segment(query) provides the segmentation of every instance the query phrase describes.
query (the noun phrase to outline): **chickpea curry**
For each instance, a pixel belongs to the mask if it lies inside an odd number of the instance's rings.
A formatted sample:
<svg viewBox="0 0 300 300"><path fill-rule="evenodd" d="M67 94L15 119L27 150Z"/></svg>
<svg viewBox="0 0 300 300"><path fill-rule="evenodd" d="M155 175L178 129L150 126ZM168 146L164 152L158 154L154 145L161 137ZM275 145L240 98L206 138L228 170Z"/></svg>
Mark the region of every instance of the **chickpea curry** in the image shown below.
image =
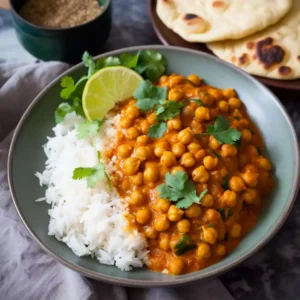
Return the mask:
<svg viewBox="0 0 300 300"><path fill-rule="evenodd" d="M243 104L233 88L222 90L204 84L201 78L193 74L186 77L174 74L161 76L157 82L143 81L133 97L114 108L114 112L120 114L119 122L115 126L117 130L116 142L109 151L109 157L116 160L117 170L112 178L120 196L128 205L127 217L130 229L136 229L144 235L148 242L149 256L148 268L154 271L177 275L197 271L216 263L233 250L256 223L263 201L272 187L271 163L262 154L264 146L260 133L249 117Z"/></svg>

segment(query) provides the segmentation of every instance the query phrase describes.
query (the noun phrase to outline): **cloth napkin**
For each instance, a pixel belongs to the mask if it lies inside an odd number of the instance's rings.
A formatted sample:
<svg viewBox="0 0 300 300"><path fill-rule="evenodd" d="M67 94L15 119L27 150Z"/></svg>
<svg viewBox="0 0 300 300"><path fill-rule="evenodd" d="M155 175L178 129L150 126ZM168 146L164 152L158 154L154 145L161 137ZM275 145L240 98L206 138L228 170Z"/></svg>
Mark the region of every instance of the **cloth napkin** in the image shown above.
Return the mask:
<svg viewBox="0 0 300 300"><path fill-rule="evenodd" d="M30 103L41 90L56 77L68 68L66 64L54 62L23 65L25 64L0 64L0 299L11 300L42 300L46 299L71 300L98 299L121 300L177 300L182 299L189 300L193 299L210 300L229 300L233 299L219 279L213 279L200 281L174 288L153 288L149 289L127 288L108 284L88 279L58 263L55 259L45 253L31 237L21 222L14 207L9 191L6 168L7 164L8 151L14 128L25 110Z"/></svg>

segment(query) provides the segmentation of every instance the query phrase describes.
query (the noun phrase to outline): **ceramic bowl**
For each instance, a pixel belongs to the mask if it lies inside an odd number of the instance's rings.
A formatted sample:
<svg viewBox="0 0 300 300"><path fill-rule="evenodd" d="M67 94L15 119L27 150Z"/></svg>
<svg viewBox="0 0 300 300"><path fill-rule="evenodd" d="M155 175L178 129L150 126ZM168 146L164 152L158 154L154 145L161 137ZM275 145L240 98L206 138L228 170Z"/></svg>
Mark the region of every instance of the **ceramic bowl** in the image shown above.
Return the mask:
<svg viewBox="0 0 300 300"><path fill-rule="evenodd" d="M27 21L20 16L19 11L26 0L10 0L10 3L12 14L13 25L16 31L18 40L29 53L38 58L45 61L54 60L72 63L80 61L83 53L86 50L93 54L97 54L101 52L101 49L108 37L111 29L111 0L99 0L99 4L104 8L101 14L94 19L84 24L68 28L57 29L53 28L48 28L35 25Z"/></svg>
<svg viewBox="0 0 300 300"><path fill-rule="evenodd" d="M39 94L24 114L14 134L10 150L8 168L10 188L15 205L23 222L34 238L44 250L68 267L89 277L108 282L128 286L151 287L156 286L175 285L218 275L239 264L267 243L270 239L280 228L290 212L298 189L299 175L299 159L297 139L293 126L284 108L277 98L264 86L255 79L242 71L210 55L191 50L181 48L160 46L145 46L118 50L98 57L114 55L118 55L124 52L135 52L141 49L151 49L159 51L166 56L168 63L168 73L177 73L185 75L192 73L199 74L208 84L222 88L234 87L245 104L251 117L259 128L265 142L266 154L274 165L274 175L276 182L271 194L266 200L257 224L233 252L220 262L200 271L178 276L174 276L152 272L146 269L135 269L130 272L123 272L113 266L102 265L92 258L86 257L78 257L64 244L47 234L49 218L47 213L49 206L45 203L36 203L34 200L44 195L45 189L40 187L34 173L43 170L46 158L42 146L46 141L46 136L53 135L51 127L55 126L54 119L54 112L61 100L59 96L60 88L60 77L67 75L71 75L78 79L86 71L82 63L72 68L55 80Z"/></svg>

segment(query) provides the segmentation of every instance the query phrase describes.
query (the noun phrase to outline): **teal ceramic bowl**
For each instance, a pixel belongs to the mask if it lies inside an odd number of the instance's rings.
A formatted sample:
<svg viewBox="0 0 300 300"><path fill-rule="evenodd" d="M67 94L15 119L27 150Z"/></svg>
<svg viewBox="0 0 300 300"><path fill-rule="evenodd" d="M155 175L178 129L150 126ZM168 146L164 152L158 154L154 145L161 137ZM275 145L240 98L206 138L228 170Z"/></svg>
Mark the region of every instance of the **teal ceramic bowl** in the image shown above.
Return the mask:
<svg viewBox="0 0 300 300"><path fill-rule="evenodd" d="M41 92L24 114L15 132L10 149L8 166L9 182L14 203L23 222L34 238L44 250L66 266L89 277L112 283L129 286L146 287L175 285L218 275L236 266L266 244L282 225L291 210L298 189L299 177L299 157L297 139L293 126L285 110L277 98L264 86L252 77L232 66L212 56L195 51L179 48L160 46L147 46L118 50L104 55L118 55L124 52L135 52L141 49L153 49L159 51L165 55L168 61L168 73L178 73L186 75L193 73L198 74L205 79L207 83L220 88L234 87L245 104L250 115L259 128L264 139L267 151L267 155L273 163L276 183L272 193L266 201L256 226L242 241L234 251L220 262L203 270L185 275L175 276L152 272L146 269L136 269L130 272L123 272L113 266L102 265L88 257L77 257L66 245L47 235L49 218L47 212L49 206L45 203L36 203L34 200L44 195L44 188L40 187L34 173L43 170L46 158L43 151L42 146L46 141L46 137L53 134L51 129L54 125L54 112L60 102L60 78L65 75L80 76L85 72L84 66L80 64L72 68L54 81Z"/></svg>
<svg viewBox="0 0 300 300"><path fill-rule="evenodd" d="M99 4L104 7L102 13L94 19L84 24L68 28L57 29L38 26L28 22L20 16L19 12L25 1L26 0L10 0L10 3L12 14L13 25L16 31L17 37L19 41L26 50L34 56L45 61L54 60L72 63L80 61L82 55L85 50L92 54L96 54L101 53L101 49L108 37L111 29L111 21L112 17L111 4L111 0L98 0Z"/></svg>

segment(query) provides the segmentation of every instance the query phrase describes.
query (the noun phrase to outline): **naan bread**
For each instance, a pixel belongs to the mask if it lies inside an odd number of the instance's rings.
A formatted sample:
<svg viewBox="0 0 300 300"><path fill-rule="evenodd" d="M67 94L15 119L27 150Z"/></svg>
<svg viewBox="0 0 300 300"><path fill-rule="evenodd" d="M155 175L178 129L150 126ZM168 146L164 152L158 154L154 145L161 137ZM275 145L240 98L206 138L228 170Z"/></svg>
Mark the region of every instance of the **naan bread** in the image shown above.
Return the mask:
<svg viewBox="0 0 300 300"><path fill-rule="evenodd" d="M157 0L157 14L166 26L178 34L184 39L191 42L207 42L218 41L228 39L238 39L254 33L263 29L279 21L282 17L286 15L290 9L292 4L292 0L225 0L221 1L209 0Z"/></svg>
<svg viewBox="0 0 300 300"><path fill-rule="evenodd" d="M254 75L278 79L293 79L300 78L300 0L294 0L292 8L286 17L276 24L267 29L238 41L231 41L212 43L207 45L214 54L222 59L231 63Z"/></svg>

